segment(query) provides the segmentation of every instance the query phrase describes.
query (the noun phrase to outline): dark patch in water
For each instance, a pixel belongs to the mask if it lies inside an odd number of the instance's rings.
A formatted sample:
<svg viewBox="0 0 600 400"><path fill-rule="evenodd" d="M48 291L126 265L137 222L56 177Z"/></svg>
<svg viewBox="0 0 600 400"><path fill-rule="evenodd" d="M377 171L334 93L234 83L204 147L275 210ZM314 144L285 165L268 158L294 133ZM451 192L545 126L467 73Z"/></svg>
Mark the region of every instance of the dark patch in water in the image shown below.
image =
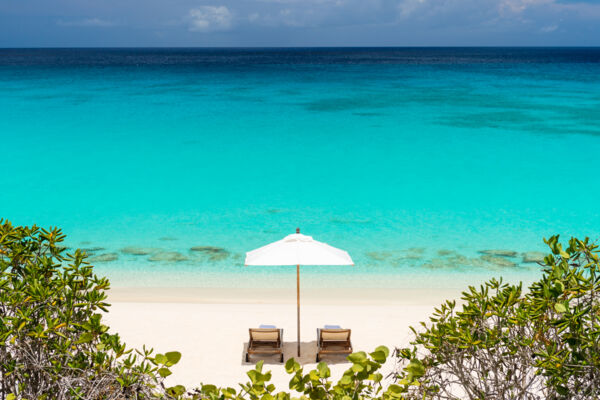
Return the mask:
<svg viewBox="0 0 600 400"><path fill-rule="evenodd" d="M353 112L352 114L357 116L368 117L376 117L383 116L386 114L374 112Z"/></svg>
<svg viewBox="0 0 600 400"><path fill-rule="evenodd" d="M230 256L230 252L225 249L220 247L210 246L194 246L190 248L191 252L201 253L205 256L211 261L220 261L226 259Z"/></svg>
<svg viewBox="0 0 600 400"><path fill-rule="evenodd" d="M518 264L512 261L505 256L494 255L490 254L484 254L479 257L474 258L470 258L450 250L438 251L438 255L442 255L442 257L434 258L421 265L423 268L434 269L462 269L466 268L470 269L475 268L494 270L506 268L515 268Z"/></svg>
<svg viewBox="0 0 600 400"><path fill-rule="evenodd" d="M94 256L88 259L89 262L110 262L115 261L119 258L117 253L104 253L106 254L102 254Z"/></svg>
<svg viewBox="0 0 600 400"><path fill-rule="evenodd" d="M515 267L518 265L517 264L509 260L508 258L500 256L487 255L483 255L479 258L487 263L491 264L496 267Z"/></svg>
<svg viewBox="0 0 600 400"><path fill-rule="evenodd" d="M543 119L533 116L528 113L520 111L508 111L488 112L467 113L439 118L437 122L442 125L463 128L473 128L477 129L482 127L493 128L502 128L523 129L525 124L529 124L533 121L542 121Z"/></svg>
<svg viewBox="0 0 600 400"><path fill-rule="evenodd" d="M375 251L371 251L364 254L370 259L376 261L384 261L389 260L392 256L393 258L393 253L392 253L388 251L378 251L380 252Z"/></svg>
<svg viewBox="0 0 600 400"><path fill-rule="evenodd" d="M154 262L176 262L185 261L189 258L180 253L171 251L162 251L152 255L148 260Z"/></svg>
<svg viewBox="0 0 600 400"><path fill-rule="evenodd" d="M296 96L301 94L302 92L298 90L292 89L281 89L280 88L279 93L286 96Z"/></svg>
<svg viewBox="0 0 600 400"><path fill-rule="evenodd" d="M392 107L394 104L388 102L386 97L374 96L365 96L361 97L342 98L326 99L321 99L309 102L304 105L308 111L325 112L333 112L365 109L382 108Z"/></svg>
<svg viewBox="0 0 600 400"><path fill-rule="evenodd" d="M522 258L523 256L522 262L525 263L534 263L543 262L544 258L548 255L546 253L534 251L528 251L530 252L526 252L522 253Z"/></svg>
<svg viewBox="0 0 600 400"><path fill-rule="evenodd" d="M156 253L160 249L141 247L133 246L129 246L120 250L122 253L127 254L139 256L144 255L148 255L154 253Z"/></svg>
<svg viewBox="0 0 600 400"><path fill-rule="evenodd" d="M445 249L441 249L437 251L437 255L442 257L455 256L459 254L456 252L457 251Z"/></svg>
<svg viewBox="0 0 600 400"><path fill-rule="evenodd" d="M540 134L553 134L557 135L570 134L600 135L600 120L598 116L600 104L572 106L541 104L528 102L522 102L505 103L501 100L495 99L499 101L492 104L485 104L473 105L469 103L464 107L487 108L503 108L507 110L486 112L469 111L438 117L435 122L441 125L462 128L478 129L482 127L517 130Z"/></svg>
<svg viewBox="0 0 600 400"><path fill-rule="evenodd" d="M80 250L84 251L87 253L93 253L106 250L102 247L90 247L88 248L81 248Z"/></svg>
<svg viewBox="0 0 600 400"><path fill-rule="evenodd" d="M500 257L516 257L518 253L515 251L503 249L493 249L489 250L480 250L479 252L480 254L493 256Z"/></svg>

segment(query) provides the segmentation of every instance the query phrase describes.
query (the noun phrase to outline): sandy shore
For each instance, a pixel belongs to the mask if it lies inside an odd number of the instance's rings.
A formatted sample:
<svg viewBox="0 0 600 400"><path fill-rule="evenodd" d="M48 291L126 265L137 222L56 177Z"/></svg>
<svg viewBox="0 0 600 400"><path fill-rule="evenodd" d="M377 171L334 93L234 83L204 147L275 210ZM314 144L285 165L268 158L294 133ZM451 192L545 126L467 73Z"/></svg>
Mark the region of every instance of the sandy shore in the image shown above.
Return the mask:
<svg viewBox="0 0 600 400"><path fill-rule="evenodd" d="M183 354L182 361L172 369L174 373L169 379L170 384L182 384L191 387L203 382L224 386L238 387L237 383L247 381L245 373L254 364L245 362L243 357L248 338L248 328L270 323L284 329L284 358L296 357L296 290L281 289L135 288L112 288L109 293L110 311L104 319L113 332L118 332L129 346L140 347L144 344L160 352L176 350ZM331 289L323 290L307 289L302 291L301 326L301 362L306 364L306 370L315 366L316 340L316 329L326 324L334 324L352 329L352 340L355 350L371 351L381 343L391 348L408 344L411 337L409 327L427 319L435 307L445 299L458 298L459 290L439 290L421 289L399 290ZM265 364L273 373L273 381L280 390L287 390L289 378L284 369L274 358L266 358ZM327 360L331 365L332 375L337 378L350 366L342 357L331 357ZM389 361L384 367L384 375L393 370L394 363Z"/></svg>

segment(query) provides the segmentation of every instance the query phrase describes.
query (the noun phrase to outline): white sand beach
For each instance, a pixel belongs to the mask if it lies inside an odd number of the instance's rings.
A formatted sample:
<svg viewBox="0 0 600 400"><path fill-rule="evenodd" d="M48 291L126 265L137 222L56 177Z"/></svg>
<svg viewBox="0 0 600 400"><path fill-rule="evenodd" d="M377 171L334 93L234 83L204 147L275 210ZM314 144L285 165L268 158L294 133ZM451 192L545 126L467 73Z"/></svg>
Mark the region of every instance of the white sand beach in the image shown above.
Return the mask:
<svg viewBox="0 0 600 400"><path fill-rule="evenodd" d="M172 368L173 375L167 379L169 384L181 384L191 387L206 383L239 388L238 383L247 381L246 373L260 357L253 358L251 363L244 362L244 353L248 338L248 328L268 323L284 329L284 358L296 357L296 295L293 289L141 288L114 288L109 291L110 312L104 317L112 332L118 332L129 347L140 347L144 344L159 352L180 351L183 355L180 363ZM332 323L352 330L352 341L355 350L371 351L380 344L391 348L408 344L411 338L409 326L417 326L420 321L426 321L434 308L446 299L459 298L460 290L416 289L393 290L359 289L307 289L301 291L301 331L302 361L307 371L315 366L316 340L316 328ZM273 381L279 390L288 390L289 377L280 363L274 358L265 358L265 367L273 372ZM325 359L330 365L334 379L340 376L351 365L341 356L332 356ZM393 359L389 359L382 372L385 376L394 369Z"/></svg>

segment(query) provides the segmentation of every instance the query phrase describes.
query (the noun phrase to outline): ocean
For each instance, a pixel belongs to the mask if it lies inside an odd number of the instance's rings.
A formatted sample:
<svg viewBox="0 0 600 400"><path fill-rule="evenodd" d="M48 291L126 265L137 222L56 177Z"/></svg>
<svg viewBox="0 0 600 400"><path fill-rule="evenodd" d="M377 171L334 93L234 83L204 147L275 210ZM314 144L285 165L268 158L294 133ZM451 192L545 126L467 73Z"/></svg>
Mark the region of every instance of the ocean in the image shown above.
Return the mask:
<svg viewBox="0 0 600 400"><path fill-rule="evenodd" d="M87 248L98 273L109 276L113 286L226 287L294 287L296 274L288 267L243 267L243 253L302 229L302 233L348 251L355 261L355 267L302 267L303 287L391 287L463 287L493 277L528 282L539 276L541 267L533 261L547 251L542 239L559 233L565 241L571 236L598 238L600 234L598 158L600 154L600 48L297 48L287 49L0 49L0 216L17 224L62 227L70 248Z"/></svg>

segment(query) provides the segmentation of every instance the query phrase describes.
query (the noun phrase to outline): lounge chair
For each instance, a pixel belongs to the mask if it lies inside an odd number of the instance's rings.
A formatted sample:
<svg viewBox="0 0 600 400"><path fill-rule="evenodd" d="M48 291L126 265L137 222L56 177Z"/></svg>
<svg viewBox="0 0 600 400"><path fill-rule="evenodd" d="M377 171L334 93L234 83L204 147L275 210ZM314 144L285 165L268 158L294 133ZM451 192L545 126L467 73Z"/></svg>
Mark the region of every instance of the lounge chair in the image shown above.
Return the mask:
<svg viewBox="0 0 600 400"><path fill-rule="evenodd" d="M351 329L333 328L327 326L323 329L317 328L317 350L316 361L319 362L322 355L333 354L351 354L353 351L350 338L351 334Z"/></svg>
<svg viewBox="0 0 600 400"><path fill-rule="evenodd" d="M284 362L283 347L283 329L273 328L249 328L249 339L248 348L245 357L246 362L249 362L249 356L252 354L259 354L280 355L280 362Z"/></svg>

